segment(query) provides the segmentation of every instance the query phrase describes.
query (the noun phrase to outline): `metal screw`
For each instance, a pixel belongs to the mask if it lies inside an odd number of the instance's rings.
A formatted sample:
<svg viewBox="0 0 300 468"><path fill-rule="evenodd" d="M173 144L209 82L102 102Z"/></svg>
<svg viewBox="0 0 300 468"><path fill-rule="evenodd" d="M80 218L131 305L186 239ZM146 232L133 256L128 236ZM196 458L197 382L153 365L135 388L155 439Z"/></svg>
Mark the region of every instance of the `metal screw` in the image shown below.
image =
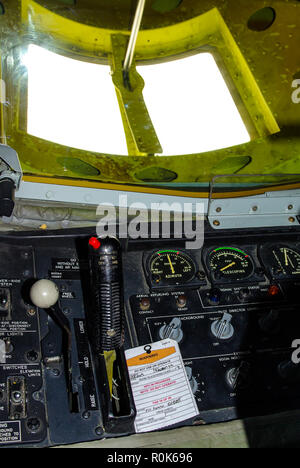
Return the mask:
<svg viewBox="0 0 300 468"><path fill-rule="evenodd" d="M218 220L214 220L216 221L213 221L213 225L216 226L220 226L220 222Z"/></svg>
<svg viewBox="0 0 300 468"><path fill-rule="evenodd" d="M36 311L36 310L32 308L27 310L28 315L33 317L34 315L35 317Z"/></svg>
<svg viewBox="0 0 300 468"><path fill-rule="evenodd" d="M219 213L223 210L222 209L221 207L217 207L216 210L217 213Z"/></svg>
<svg viewBox="0 0 300 468"><path fill-rule="evenodd" d="M56 377L57 377L61 374L60 373L59 369L52 369L52 374Z"/></svg>
<svg viewBox="0 0 300 468"><path fill-rule="evenodd" d="M32 395L34 400L37 401L41 401L43 400L43 396L42 392L37 391L38 392L34 392Z"/></svg>
<svg viewBox="0 0 300 468"><path fill-rule="evenodd" d="M200 280L204 280L206 277L205 273L203 272L205 271L199 271L197 274L198 279Z"/></svg>
<svg viewBox="0 0 300 468"><path fill-rule="evenodd" d="M35 418L30 418L27 422L27 427L29 431L29 432L34 433L38 432L41 426L41 423L39 419Z"/></svg>
<svg viewBox="0 0 300 468"><path fill-rule="evenodd" d="M289 205L288 208L288 210L292 210L294 208L293 205Z"/></svg>
<svg viewBox="0 0 300 468"><path fill-rule="evenodd" d="M101 436L103 433L103 429L101 427L97 427L95 430L96 435Z"/></svg>
<svg viewBox="0 0 300 468"><path fill-rule="evenodd" d="M258 208L257 206L253 206L252 209L253 212L255 212L259 209Z"/></svg>
<svg viewBox="0 0 300 468"><path fill-rule="evenodd" d="M31 362L35 362L37 361L39 356L37 352L35 350L31 350L27 352L26 356L27 360Z"/></svg>
<svg viewBox="0 0 300 468"><path fill-rule="evenodd" d="M83 419L87 419L86 420L90 418L90 413L87 411L82 414Z"/></svg>
<svg viewBox="0 0 300 468"><path fill-rule="evenodd" d="M289 217L289 222L294 223L295 222L295 218L293 217Z"/></svg>

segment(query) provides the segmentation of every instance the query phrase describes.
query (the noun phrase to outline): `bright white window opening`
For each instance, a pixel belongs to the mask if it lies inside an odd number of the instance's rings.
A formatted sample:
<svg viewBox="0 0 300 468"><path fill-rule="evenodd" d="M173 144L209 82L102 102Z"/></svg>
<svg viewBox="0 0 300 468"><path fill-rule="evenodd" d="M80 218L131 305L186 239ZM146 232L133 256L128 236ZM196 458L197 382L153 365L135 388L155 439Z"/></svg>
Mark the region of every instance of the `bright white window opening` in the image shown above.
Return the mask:
<svg viewBox="0 0 300 468"><path fill-rule="evenodd" d="M28 133L43 139L79 149L104 153L126 155L127 149L125 136L115 91L108 66L88 63L64 57L37 46L30 45L24 61L28 69ZM156 131L164 151L162 155L174 155L196 153L225 148L250 141L249 135L232 97L212 55L207 52L182 59L155 65L139 66L138 70L145 80L144 98Z"/></svg>
<svg viewBox="0 0 300 468"><path fill-rule="evenodd" d="M228 88L218 67L212 55L208 53L202 53L178 60L155 65L137 67L139 72L145 80L144 97L152 120L165 155L191 154L224 148L251 141L249 135Z"/></svg>
<svg viewBox="0 0 300 468"><path fill-rule="evenodd" d="M106 65L93 64L72 59L53 53L43 48L31 44L23 61L28 69L28 102L27 129L28 133L43 139L71 147L89 151L124 155L128 154L125 136L120 112L114 86L110 74L110 68Z"/></svg>

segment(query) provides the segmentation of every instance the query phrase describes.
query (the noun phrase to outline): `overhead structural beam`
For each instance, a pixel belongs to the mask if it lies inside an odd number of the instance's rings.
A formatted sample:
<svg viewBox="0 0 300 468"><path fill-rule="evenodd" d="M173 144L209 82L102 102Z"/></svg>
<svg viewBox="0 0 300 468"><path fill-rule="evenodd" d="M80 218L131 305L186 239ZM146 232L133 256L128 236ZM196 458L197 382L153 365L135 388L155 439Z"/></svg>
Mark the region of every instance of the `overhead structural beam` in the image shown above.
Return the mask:
<svg viewBox="0 0 300 468"><path fill-rule="evenodd" d="M126 136L129 155L146 156L150 154L161 154L163 150L160 143L146 106L143 96L144 81L137 71L134 61L130 68L130 88L124 82L124 76L122 66L123 59L127 43L127 36L123 35L111 35L113 53L111 57L112 77L116 90Z"/></svg>

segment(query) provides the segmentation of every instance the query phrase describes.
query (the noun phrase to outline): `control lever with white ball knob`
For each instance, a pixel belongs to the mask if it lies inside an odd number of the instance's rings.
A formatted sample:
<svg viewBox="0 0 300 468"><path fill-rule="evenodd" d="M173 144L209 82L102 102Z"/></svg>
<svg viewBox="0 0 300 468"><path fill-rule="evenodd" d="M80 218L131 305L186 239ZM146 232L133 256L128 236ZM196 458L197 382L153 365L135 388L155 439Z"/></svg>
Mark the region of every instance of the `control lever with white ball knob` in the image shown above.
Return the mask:
<svg viewBox="0 0 300 468"><path fill-rule="evenodd" d="M61 354L64 360L65 365L66 379L70 410L72 410L74 402L72 379L72 334L69 321L60 309L59 302L59 290L57 286L52 280L42 279L34 283L30 290L30 298L33 304L37 307L44 310L54 322L56 322L65 334L67 339L67 350L63 349L63 344L62 347ZM57 362L58 357L61 361L61 356L57 357L49 357L44 358L44 362L47 367L52 367L52 362Z"/></svg>

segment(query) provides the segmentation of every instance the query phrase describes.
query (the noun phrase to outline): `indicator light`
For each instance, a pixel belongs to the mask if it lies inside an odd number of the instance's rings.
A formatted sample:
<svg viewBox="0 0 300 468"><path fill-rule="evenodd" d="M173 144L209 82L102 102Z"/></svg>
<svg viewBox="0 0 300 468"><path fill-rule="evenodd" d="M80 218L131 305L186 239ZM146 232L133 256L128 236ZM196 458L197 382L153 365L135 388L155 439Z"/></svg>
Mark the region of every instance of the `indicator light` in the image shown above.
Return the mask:
<svg viewBox="0 0 300 468"><path fill-rule="evenodd" d="M271 285L268 290L268 295L271 296L275 296L279 294L280 290L278 286L276 285Z"/></svg>
<svg viewBox="0 0 300 468"><path fill-rule="evenodd" d="M99 248L101 245L100 241L95 237L91 237L89 241L89 245L93 247L95 250L99 249Z"/></svg>
<svg viewBox="0 0 300 468"><path fill-rule="evenodd" d="M221 293L219 289L212 289L208 295L208 299L211 305L218 305L220 303L221 299Z"/></svg>

